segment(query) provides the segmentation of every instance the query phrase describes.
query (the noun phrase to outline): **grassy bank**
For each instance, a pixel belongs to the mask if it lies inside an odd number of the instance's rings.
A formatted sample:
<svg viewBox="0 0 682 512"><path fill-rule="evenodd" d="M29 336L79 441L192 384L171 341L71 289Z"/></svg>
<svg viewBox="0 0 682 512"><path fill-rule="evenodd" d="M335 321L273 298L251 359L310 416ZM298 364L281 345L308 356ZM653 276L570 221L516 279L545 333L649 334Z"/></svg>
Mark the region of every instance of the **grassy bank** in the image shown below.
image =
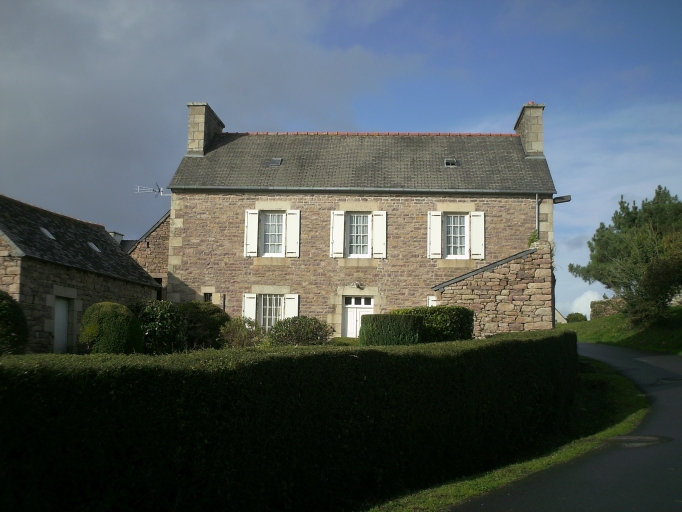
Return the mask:
<svg viewBox="0 0 682 512"><path fill-rule="evenodd" d="M562 437L547 440L544 445L539 447L536 457L481 474L417 492L367 509L370 512L415 512L439 511L473 497L514 482L537 472L578 457L601 446L611 437L628 433L638 425L648 410L648 401L632 382L617 373L606 364L581 357L579 385L573 410L573 420Z"/></svg>
<svg viewBox="0 0 682 512"><path fill-rule="evenodd" d="M558 325L557 331L573 330L577 333L579 342L599 343L610 344L623 347L682 355L682 306L670 308L669 317L645 326L632 327L626 317L622 313L589 321Z"/></svg>

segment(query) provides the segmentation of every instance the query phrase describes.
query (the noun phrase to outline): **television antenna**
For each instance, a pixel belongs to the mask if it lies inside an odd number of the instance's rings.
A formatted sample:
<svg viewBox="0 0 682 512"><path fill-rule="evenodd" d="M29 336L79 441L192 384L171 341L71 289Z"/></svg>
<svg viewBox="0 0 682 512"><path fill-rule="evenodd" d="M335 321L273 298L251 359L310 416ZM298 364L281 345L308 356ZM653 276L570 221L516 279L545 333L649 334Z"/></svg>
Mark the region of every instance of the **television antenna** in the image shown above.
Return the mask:
<svg viewBox="0 0 682 512"><path fill-rule="evenodd" d="M135 193L155 193L155 198L159 196L167 196L171 195L171 192L167 192L159 186L157 181L155 188L146 187L142 186L135 186Z"/></svg>

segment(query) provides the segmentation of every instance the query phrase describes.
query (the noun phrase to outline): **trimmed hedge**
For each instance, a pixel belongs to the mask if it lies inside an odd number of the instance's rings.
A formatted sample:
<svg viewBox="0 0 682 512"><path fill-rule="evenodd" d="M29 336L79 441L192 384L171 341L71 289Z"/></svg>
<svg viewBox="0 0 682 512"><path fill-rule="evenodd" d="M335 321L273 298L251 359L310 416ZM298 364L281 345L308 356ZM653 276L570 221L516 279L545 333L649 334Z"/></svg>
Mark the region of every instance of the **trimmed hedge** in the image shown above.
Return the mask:
<svg viewBox="0 0 682 512"><path fill-rule="evenodd" d="M361 317L361 326L358 341L360 346L410 345L424 342L424 320L422 316L411 315L367 314Z"/></svg>
<svg viewBox="0 0 682 512"><path fill-rule="evenodd" d="M19 303L10 295L7 292L0 290L0 356L12 354L20 354L24 353L28 344L28 340L29 330L26 317Z"/></svg>
<svg viewBox="0 0 682 512"><path fill-rule="evenodd" d="M94 353L122 354L143 353L143 340L141 327L137 319L127 307L117 303L105 302L92 304L85 312L81 322L81 332L79 336L79 344L87 351Z"/></svg>
<svg viewBox="0 0 682 512"><path fill-rule="evenodd" d="M120 355L67 356L41 355L9 356L0 360L0 510L99 510L222 510L231 511L302 510L359 510L365 503L488 469L528 455L545 435L559 431L566 422L577 375L576 334L547 332L545 338L471 341L376 348L332 347L279 347L221 351L211 350L162 356Z"/></svg>
<svg viewBox="0 0 682 512"><path fill-rule="evenodd" d="M452 306L442 305L428 307L426 306L394 310L390 314L401 315L418 315L424 317L424 334L427 340L431 342L448 341L472 339L474 328L474 314L473 310L459 306Z"/></svg>

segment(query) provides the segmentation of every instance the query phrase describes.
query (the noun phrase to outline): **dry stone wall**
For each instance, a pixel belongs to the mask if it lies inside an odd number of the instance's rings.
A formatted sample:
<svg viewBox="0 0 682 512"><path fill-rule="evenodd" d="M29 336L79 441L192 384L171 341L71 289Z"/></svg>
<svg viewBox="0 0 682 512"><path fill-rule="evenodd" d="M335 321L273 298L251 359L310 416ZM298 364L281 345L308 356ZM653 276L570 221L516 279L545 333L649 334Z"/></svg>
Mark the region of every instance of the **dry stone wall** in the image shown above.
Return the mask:
<svg viewBox="0 0 682 512"><path fill-rule="evenodd" d="M440 304L464 306L474 310L474 337L480 338L501 332L516 331L523 331L553 328L553 297L552 252L550 244L539 242L533 245L538 248L534 253L515 259L446 287L441 293Z"/></svg>

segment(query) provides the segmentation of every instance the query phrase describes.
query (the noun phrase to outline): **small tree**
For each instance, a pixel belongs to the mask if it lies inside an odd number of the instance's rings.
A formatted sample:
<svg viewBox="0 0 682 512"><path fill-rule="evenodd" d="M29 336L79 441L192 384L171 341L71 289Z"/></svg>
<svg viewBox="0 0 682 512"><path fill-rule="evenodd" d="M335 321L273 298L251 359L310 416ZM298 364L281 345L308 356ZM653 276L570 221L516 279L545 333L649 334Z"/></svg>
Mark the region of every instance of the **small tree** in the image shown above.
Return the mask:
<svg viewBox="0 0 682 512"><path fill-rule="evenodd" d="M216 305L208 302L190 301L192 302L181 303L177 305L178 311L184 315L187 325L187 348L191 350L211 348L219 348L223 345L220 335L220 330L223 325L230 320L229 315Z"/></svg>
<svg viewBox="0 0 682 512"><path fill-rule="evenodd" d="M567 315L566 318L567 323L571 323L582 322L587 321L587 316L581 313L575 312Z"/></svg>
<svg viewBox="0 0 682 512"><path fill-rule="evenodd" d="M19 303L11 296L6 292L0 290L0 356L12 354L20 354L25 352L28 341L29 330L25 315Z"/></svg>

